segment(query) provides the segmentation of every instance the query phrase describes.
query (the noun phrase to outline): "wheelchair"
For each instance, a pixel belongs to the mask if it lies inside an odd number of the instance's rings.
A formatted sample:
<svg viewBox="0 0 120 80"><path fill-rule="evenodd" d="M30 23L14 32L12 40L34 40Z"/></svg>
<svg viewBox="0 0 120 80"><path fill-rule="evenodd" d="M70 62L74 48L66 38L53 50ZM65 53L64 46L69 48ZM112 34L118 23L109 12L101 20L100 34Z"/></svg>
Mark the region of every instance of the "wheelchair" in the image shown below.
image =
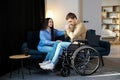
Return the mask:
<svg viewBox="0 0 120 80"><path fill-rule="evenodd" d="M87 44L87 40L75 40L72 42L71 43L67 49L65 50L64 51L62 55L60 57L61 66L60 73L63 77L65 77L69 76L71 72L70 69L72 69L78 74L83 76L90 75L96 72L100 65L100 56L99 52L92 47L88 45Z"/></svg>

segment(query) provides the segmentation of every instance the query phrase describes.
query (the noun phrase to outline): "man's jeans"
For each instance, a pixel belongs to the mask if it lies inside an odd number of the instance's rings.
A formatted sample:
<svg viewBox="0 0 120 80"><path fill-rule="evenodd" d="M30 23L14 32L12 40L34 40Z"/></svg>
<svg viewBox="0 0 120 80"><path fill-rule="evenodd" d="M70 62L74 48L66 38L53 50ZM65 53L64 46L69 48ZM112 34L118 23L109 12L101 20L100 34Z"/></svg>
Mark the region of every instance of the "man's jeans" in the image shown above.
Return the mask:
<svg viewBox="0 0 120 80"><path fill-rule="evenodd" d="M68 48L68 46L72 43L70 42L59 42L57 45L56 51L51 52L51 54L54 54L52 61L55 65L57 62L58 62L60 54L61 56L63 52L63 51Z"/></svg>

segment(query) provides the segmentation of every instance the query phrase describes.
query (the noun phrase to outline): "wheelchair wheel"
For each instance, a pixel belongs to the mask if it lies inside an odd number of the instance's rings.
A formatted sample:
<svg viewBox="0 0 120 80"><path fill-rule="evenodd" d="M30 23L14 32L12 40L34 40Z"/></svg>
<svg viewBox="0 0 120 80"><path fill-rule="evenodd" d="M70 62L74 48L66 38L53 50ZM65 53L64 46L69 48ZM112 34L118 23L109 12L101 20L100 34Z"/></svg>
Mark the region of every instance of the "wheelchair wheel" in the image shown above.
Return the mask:
<svg viewBox="0 0 120 80"><path fill-rule="evenodd" d="M70 75L70 69L66 67L65 67L61 69L61 75L64 77L66 77Z"/></svg>
<svg viewBox="0 0 120 80"><path fill-rule="evenodd" d="M74 70L79 74L85 76L86 75L90 75L97 71L98 67L99 69L100 61L100 57L98 51L97 51L93 48L89 46L85 46L87 45L83 46L82 46L75 50L75 51L72 56L71 64Z"/></svg>

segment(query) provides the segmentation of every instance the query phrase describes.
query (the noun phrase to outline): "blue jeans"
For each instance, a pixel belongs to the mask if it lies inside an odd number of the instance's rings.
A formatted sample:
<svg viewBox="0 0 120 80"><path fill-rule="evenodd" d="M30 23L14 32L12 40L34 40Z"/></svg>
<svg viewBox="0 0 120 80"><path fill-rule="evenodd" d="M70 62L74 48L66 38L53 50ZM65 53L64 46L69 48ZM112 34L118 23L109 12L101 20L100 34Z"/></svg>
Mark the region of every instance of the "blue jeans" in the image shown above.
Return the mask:
<svg viewBox="0 0 120 80"><path fill-rule="evenodd" d="M52 59L56 50L56 48L59 42L54 42L56 43L52 46L40 46L36 47L38 48L38 51L42 52L47 53L46 58L45 56L45 61L49 60L53 60Z"/></svg>
<svg viewBox="0 0 120 80"><path fill-rule="evenodd" d="M54 55L52 59L52 61L55 65L58 61L60 59L58 58L61 54L62 56L63 51L68 48L68 46L72 43L70 42L59 42L57 45L57 47L55 51L51 52L51 54L55 54Z"/></svg>

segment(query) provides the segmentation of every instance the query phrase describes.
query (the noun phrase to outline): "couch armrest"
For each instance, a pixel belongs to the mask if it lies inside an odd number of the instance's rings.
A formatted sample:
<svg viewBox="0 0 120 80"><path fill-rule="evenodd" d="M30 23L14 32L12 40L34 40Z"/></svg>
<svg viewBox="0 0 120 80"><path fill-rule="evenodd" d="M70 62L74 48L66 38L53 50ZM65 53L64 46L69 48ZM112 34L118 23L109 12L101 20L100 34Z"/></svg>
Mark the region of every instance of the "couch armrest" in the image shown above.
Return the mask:
<svg viewBox="0 0 120 80"><path fill-rule="evenodd" d="M100 40L100 46L105 48L108 54L109 52L110 54L110 49L111 47L110 42L106 41Z"/></svg>
<svg viewBox="0 0 120 80"><path fill-rule="evenodd" d="M21 47L21 52L24 53L25 49L28 48L27 42L24 42Z"/></svg>

